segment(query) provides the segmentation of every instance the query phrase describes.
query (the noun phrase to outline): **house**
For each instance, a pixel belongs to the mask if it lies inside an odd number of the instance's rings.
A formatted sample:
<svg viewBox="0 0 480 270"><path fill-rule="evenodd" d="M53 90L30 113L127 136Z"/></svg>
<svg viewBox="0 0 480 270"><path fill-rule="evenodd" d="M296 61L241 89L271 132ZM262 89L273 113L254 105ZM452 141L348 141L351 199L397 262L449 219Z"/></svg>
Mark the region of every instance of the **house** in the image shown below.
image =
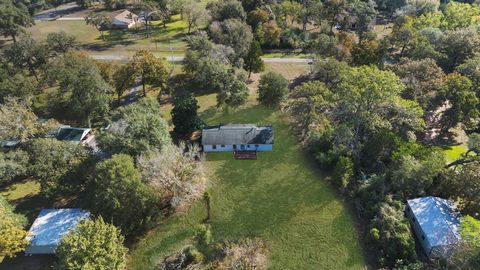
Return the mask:
<svg viewBox="0 0 480 270"><path fill-rule="evenodd" d="M411 224L413 230L427 257L446 257L451 250L460 239L460 235L458 231L459 227L459 216L454 207L453 202L437 197L429 196L407 200L406 214Z"/></svg>
<svg viewBox="0 0 480 270"><path fill-rule="evenodd" d="M73 142L80 143L83 145L85 145L92 141L94 138L94 136L91 129L89 128L78 128L67 126L62 126L55 132L54 137L59 140L64 141L69 141Z"/></svg>
<svg viewBox="0 0 480 270"><path fill-rule="evenodd" d="M26 255L41 254L54 254L56 249L60 242L63 236L76 227L79 222L90 217L90 212L80 209L42 209L39 215L30 228L27 238L30 244L25 251Z"/></svg>
<svg viewBox="0 0 480 270"><path fill-rule="evenodd" d="M137 15L133 13L128 10L125 10L119 13L113 13L111 17L111 24L112 28L127 29L134 27L138 24L141 23L141 20L138 15Z"/></svg>
<svg viewBox="0 0 480 270"><path fill-rule="evenodd" d="M232 151L237 152L248 151L252 152L263 151L273 151L274 135L273 130L271 126L258 127L251 124L232 124L230 125L221 125L217 127L203 129L202 134L202 144L204 152L219 152Z"/></svg>

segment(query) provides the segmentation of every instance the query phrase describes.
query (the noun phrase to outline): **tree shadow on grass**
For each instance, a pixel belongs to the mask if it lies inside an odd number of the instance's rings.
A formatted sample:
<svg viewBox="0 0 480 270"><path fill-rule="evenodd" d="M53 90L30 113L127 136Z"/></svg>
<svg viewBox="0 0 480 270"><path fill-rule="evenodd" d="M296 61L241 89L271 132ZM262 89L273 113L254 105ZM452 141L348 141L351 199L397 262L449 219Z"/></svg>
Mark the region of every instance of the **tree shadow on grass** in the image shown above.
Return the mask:
<svg viewBox="0 0 480 270"><path fill-rule="evenodd" d="M42 208L44 208L53 206L53 202L47 199L39 193L34 195L28 195L22 198L12 201L12 202L16 207L16 211L23 214L28 218L29 224L33 223Z"/></svg>

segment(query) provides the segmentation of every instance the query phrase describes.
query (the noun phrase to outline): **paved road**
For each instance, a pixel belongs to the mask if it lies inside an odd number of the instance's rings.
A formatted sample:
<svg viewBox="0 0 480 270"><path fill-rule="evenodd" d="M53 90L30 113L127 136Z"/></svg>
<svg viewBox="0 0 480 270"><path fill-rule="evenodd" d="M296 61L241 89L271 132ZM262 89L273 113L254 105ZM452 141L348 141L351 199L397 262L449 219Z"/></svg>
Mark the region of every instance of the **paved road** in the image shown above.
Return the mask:
<svg viewBox="0 0 480 270"><path fill-rule="evenodd" d="M312 59L308 58L262 58L264 62L279 63L308 63L312 62ZM131 57L130 56L122 54L90 54L90 55L93 59L102 60L127 60ZM174 62L179 62L183 61L184 57L182 56L168 56L166 60Z"/></svg>
<svg viewBox="0 0 480 270"><path fill-rule="evenodd" d="M34 20L46 21L55 20L55 19L60 20L68 20L69 17L63 17L57 18L57 16L68 15L69 13L74 11L80 9L80 5L79 7L75 2L71 2L63 5L58 6L56 9L53 9L45 10L36 14L33 16ZM71 17L69 18L77 19L81 18L83 21L83 18L79 17Z"/></svg>

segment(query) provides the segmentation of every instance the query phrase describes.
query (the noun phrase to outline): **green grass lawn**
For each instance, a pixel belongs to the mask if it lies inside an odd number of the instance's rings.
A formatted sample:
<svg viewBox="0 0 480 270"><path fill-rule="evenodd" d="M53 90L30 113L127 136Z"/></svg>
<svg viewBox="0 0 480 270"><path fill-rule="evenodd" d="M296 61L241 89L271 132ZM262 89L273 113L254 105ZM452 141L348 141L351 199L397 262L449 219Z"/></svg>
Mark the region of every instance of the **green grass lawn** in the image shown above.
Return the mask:
<svg viewBox="0 0 480 270"><path fill-rule="evenodd" d="M448 163L452 162L460 158L461 158L462 154L466 153L468 151L468 147L464 145L456 145L454 146L450 146L444 149L445 156Z"/></svg>
<svg viewBox="0 0 480 270"><path fill-rule="evenodd" d="M232 240L247 237L261 237L266 241L270 254L270 269L365 269L365 262L352 215L346 205L339 200L321 172L317 170L310 160L297 145L296 141L281 113L272 111L254 103L252 98L248 105L236 111L217 112L215 108L202 109L202 118L210 124L227 123L245 123L272 124L275 131L275 151L267 153L260 153L256 161L244 161L234 160L231 153L208 154L205 164L211 175L212 231L215 241ZM206 217L202 202L197 202L187 210L168 218L157 228L153 230L132 248L129 260L129 269L151 269L166 256L177 251L183 246L191 242L194 235L194 227ZM200 104L212 106L211 97L204 100L200 99Z"/></svg>
<svg viewBox="0 0 480 270"><path fill-rule="evenodd" d="M175 15L165 29L159 22L155 21L150 29L150 37L146 39L146 31L144 27L136 29L115 29L104 31L105 41L101 39L100 32L95 29L95 27L88 25L83 21L38 21L34 26L27 29L27 32L34 38L40 40L44 40L49 33L63 31L76 37L78 42L88 51L93 51L106 54L113 53L117 53L130 54L137 50L144 49L149 50L163 56L174 55L183 55L186 45L184 39L187 34L188 28L187 23L181 20L179 15Z"/></svg>

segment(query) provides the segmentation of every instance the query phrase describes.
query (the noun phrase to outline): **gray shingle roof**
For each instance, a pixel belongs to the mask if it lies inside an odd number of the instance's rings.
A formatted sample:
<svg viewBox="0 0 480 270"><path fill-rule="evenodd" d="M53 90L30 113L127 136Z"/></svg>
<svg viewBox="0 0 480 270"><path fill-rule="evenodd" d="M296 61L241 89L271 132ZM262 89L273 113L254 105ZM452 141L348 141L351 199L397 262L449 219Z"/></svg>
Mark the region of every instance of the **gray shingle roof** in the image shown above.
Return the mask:
<svg viewBox="0 0 480 270"><path fill-rule="evenodd" d="M250 124L233 124L231 125L225 125L213 128L203 129L202 136L202 145L222 145L245 144L273 144L274 140L274 135L273 130L271 126L260 127Z"/></svg>

